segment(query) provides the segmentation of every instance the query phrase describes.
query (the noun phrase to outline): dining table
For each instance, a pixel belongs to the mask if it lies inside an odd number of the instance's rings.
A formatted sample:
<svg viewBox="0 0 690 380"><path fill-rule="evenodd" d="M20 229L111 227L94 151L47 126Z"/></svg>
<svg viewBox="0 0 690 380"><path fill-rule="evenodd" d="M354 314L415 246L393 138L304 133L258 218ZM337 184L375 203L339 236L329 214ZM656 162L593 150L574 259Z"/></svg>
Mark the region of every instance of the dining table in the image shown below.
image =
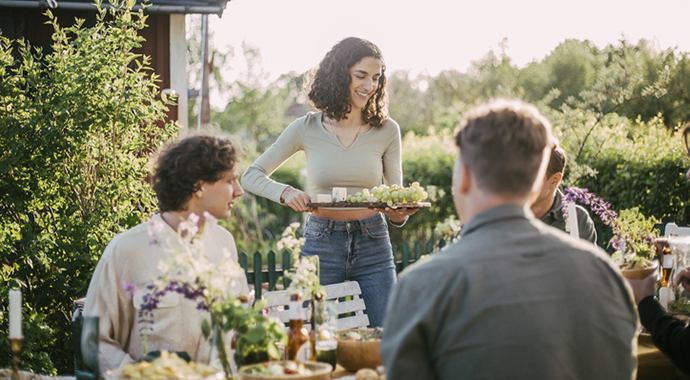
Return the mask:
<svg viewBox="0 0 690 380"><path fill-rule="evenodd" d="M671 361L671 360L656 347L655 347L649 334L641 334L638 336L637 355L638 363L637 376L637 380L690 380L690 376L683 374Z"/></svg>
<svg viewBox="0 0 690 380"><path fill-rule="evenodd" d="M638 364L636 380L690 380L690 376L684 374L671 362L669 358L658 349L654 345L649 334L640 334L638 337L637 354ZM338 364L330 377L333 379L341 379L345 380L350 377L354 380L355 373L346 370Z"/></svg>

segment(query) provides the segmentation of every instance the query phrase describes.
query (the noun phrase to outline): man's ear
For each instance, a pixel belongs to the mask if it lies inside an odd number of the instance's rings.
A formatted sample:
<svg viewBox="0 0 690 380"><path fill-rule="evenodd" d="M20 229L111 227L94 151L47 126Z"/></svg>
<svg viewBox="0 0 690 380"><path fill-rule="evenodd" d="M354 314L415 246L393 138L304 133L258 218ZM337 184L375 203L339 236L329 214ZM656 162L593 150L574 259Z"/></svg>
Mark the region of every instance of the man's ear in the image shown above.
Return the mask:
<svg viewBox="0 0 690 380"><path fill-rule="evenodd" d="M468 194L473 180L474 179L469 168L465 164L461 164L461 176L462 180L459 187L458 192L461 194Z"/></svg>
<svg viewBox="0 0 690 380"><path fill-rule="evenodd" d="M200 181L195 184L195 188L198 189L192 194L195 196L202 199L204 190L203 182Z"/></svg>
<svg viewBox="0 0 690 380"><path fill-rule="evenodd" d="M552 175L549 179L549 188L550 190L554 190L560 183L563 177L563 173L557 172Z"/></svg>

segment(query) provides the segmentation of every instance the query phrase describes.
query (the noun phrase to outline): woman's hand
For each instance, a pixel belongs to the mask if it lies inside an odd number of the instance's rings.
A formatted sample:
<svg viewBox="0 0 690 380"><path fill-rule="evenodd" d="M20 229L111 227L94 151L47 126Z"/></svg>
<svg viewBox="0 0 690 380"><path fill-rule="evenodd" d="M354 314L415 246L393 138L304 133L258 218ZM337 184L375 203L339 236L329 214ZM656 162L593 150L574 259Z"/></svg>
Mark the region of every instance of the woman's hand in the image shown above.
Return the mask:
<svg viewBox="0 0 690 380"><path fill-rule="evenodd" d="M417 212L420 208L399 208L395 209L387 207L383 209L379 208L371 208L381 212L385 215L392 221L396 223L401 223L405 221L409 216Z"/></svg>
<svg viewBox="0 0 690 380"><path fill-rule="evenodd" d="M687 267L682 270L675 276L675 281L673 282L677 285L682 285L685 290L689 292L690 292L690 267Z"/></svg>
<svg viewBox="0 0 690 380"><path fill-rule="evenodd" d="M288 186L281 195L281 199L283 200L283 205L291 208L295 211L300 212L311 212L318 213L318 209L311 208L307 207L307 203L311 202L311 198L304 192L295 188Z"/></svg>

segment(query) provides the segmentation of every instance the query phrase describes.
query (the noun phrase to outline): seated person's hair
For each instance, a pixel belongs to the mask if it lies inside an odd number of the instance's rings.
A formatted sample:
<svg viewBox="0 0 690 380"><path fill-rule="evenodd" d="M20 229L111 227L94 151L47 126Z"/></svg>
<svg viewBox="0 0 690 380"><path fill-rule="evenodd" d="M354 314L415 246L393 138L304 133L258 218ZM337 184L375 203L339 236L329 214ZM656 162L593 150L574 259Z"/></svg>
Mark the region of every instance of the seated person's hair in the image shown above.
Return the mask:
<svg viewBox="0 0 690 380"><path fill-rule="evenodd" d="M194 193L199 190L201 182L213 183L223 178L226 173L235 167L237 160L237 150L229 139L199 135L195 135L171 143L162 150L156 162L152 179L153 188L157 196L160 211L182 211L184 206L191 198Z"/></svg>
<svg viewBox="0 0 690 380"><path fill-rule="evenodd" d="M456 136L456 143L459 148L462 162L471 169L476 178L479 188L497 195L528 195L531 191L542 162L544 148L554 146L551 137L551 126L547 119L533 106L518 100L498 99L473 109L467 114L459 132Z"/></svg>
<svg viewBox="0 0 690 380"><path fill-rule="evenodd" d="M565 151L559 146L555 146L552 150L549 163L547 167L546 174L546 178L550 178L552 176L557 173L564 173L565 168L567 164L567 157Z"/></svg>

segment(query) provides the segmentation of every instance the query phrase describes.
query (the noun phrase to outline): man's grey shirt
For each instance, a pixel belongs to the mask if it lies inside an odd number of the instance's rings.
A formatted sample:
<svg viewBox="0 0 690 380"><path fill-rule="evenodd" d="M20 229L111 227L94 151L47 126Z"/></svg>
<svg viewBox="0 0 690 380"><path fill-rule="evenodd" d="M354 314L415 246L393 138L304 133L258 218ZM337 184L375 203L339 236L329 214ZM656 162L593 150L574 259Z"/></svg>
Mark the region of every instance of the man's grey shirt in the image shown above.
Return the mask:
<svg viewBox="0 0 690 380"><path fill-rule="evenodd" d="M463 230L459 241L404 271L392 292L385 320L381 352L389 379L549 379L633 379L636 371L636 346L638 318L630 289L615 265L603 250L543 224L518 205L507 205L491 209L473 218Z"/></svg>

